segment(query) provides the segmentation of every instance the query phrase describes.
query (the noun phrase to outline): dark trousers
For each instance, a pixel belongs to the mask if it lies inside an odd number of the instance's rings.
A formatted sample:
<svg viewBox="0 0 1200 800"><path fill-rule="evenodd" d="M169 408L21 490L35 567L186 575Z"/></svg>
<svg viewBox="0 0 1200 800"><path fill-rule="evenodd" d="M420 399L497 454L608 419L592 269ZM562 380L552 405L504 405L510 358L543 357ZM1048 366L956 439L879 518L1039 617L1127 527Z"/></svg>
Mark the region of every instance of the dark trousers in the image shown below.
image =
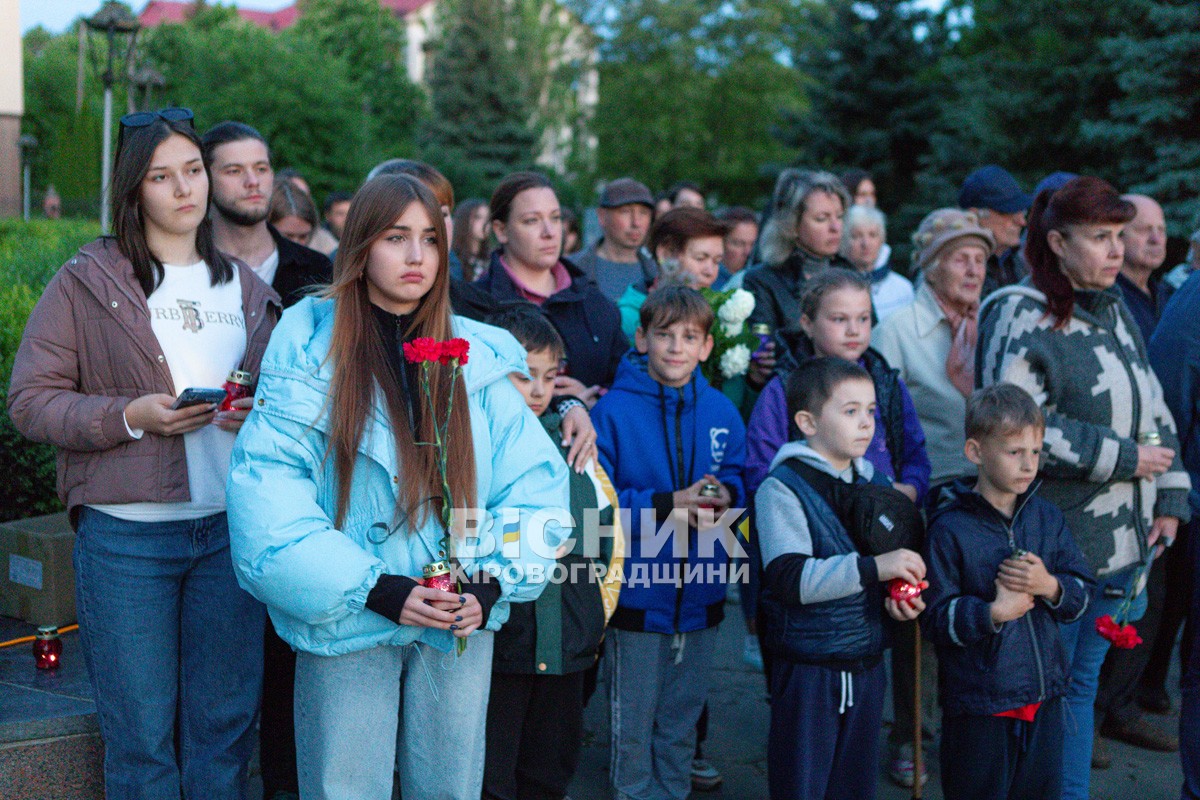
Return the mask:
<svg viewBox="0 0 1200 800"><path fill-rule="evenodd" d="M1147 598L1146 612L1136 623L1136 627L1145 644L1129 649L1110 647L1101 670L1100 681L1095 702L1097 727L1107 721L1117 724L1133 722L1141 716L1141 711L1136 702L1136 695L1142 675L1150 656L1150 643L1155 640L1163 613L1166 588L1166 561L1161 556L1152 563L1146 588Z"/></svg>
<svg viewBox="0 0 1200 800"><path fill-rule="evenodd" d="M289 645L280 638L268 617L264 637L263 693L260 716L259 743L259 754L264 800L269 800L278 791L298 793L297 761L294 722L294 689L296 665L296 655Z"/></svg>
<svg viewBox="0 0 1200 800"><path fill-rule="evenodd" d="M564 675L525 675L493 674L487 716L487 743L482 797L486 800L562 800L577 768L583 731L583 700L584 670Z"/></svg>
<svg viewBox="0 0 1200 800"><path fill-rule="evenodd" d="M1180 527L1178 540L1164 555L1166 585L1158 631L1152 642L1146 640L1150 649L1149 658L1141 678L1141 689L1158 693L1164 691L1172 657L1181 626L1184 626L1184 641L1189 639L1189 627L1193 623L1188 611L1194 577L1189 568L1188 543L1196 535L1197 524L1193 522ZM1181 647L1181 657L1186 669L1187 647Z"/></svg>
<svg viewBox="0 0 1200 800"><path fill-rule="evenodd" d="M1058 800L1062 793L1062 762L1064 721L1061 697L1042 703L1033 722L1028 723L1015 719L991 716L959 716L943 718L940 751L941 778L945 800Z"/></svg>
<svg viewBox="0 0 1200 800"><path fill-rule="evenodd" d="M1184 640L1182 648L1187 657L1182 683L1182 697L1179 728L1180 758L1184 776L1184 783L1180 796L1186 800L1200 800L1200 623L1200 586L1200 580L1193 580L1190 604L1190 614L1192 622L1188 636ZM1200 576L1200 535L1191 535L1188 542L1188 565L1191 576Z"/></svg>
<svg viewBox="0 0 1200 800"><path fill-rule="evenodd" d="M798 664L780 659L774 662L771 674L771 713L768 746L768 782L771 800L870 800L876 796L878 750L886 685L886 671L882 663L861 672L848 673L820 666Z"/></svg>

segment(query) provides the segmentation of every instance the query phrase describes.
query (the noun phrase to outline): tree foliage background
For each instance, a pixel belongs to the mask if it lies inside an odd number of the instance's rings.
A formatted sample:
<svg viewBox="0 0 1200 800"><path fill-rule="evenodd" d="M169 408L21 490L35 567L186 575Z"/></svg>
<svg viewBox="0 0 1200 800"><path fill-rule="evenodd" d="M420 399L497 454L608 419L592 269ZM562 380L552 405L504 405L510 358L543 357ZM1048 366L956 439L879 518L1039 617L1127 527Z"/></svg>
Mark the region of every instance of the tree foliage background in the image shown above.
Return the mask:
<svg viewBox="0 0 1200 800"><path fill-rule="evenodd" d="M701 182L714 204L764 202L781 167L869 168L879 184L881 205L891 216L889 240L900 244L927 210L954 202L958 184L976 166L999 162L1029 187L1056 169L1099 174L1124 189L1147 191L1165 200L1172 234L1190 233L1200 212L1200 7L1188 0L1136 0L1106 5L1084 0L947 0L939 5L911 0L437 0L441 35L431 42L427 89L414 85L404 72L404 27L373 0L303 0L299 24L277 34L242 23L230 9L208 4L185 23L143 32L142 53L169 81L159 99L193 106L201 127L231 116L255 124L271 139L278 166L298 166L319 192L354 188L371 165L384 157L422 155L454 177L460 196L488 193L500 173L534 164L552 174L568 195L590 203L600 181L631 174L658 190L681 178ZM99 89L89 68L82 114L74 111L75 36L34 30L25 35L27 113L23 126L41 141L34 167L37 186L55 183L68 200L95 196L98 182ZM594 81L595 107L583 103Z"/></svg>

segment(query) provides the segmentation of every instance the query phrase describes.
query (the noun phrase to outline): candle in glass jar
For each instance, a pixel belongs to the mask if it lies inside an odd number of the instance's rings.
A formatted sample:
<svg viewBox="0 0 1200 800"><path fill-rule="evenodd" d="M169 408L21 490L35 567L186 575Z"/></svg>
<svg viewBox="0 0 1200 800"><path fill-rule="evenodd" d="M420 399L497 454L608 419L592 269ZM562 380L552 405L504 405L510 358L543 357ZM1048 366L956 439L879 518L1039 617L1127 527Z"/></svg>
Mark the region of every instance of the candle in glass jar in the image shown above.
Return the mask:
<svg viewBox="0 0 1200 800"><path fill-rule="evenodd" d="M253 373L239 370L232 370L222 388L226 391L225 400L220 404L219 411L229 411L233 409L233 401L252 396L252 389L254 377Z"/></svg>
<svg viewBox="0 0 1200 800"><path fill-rule="evenodd" d="M445 561L437 561L423 567L423 582L426 587L453 593L456 589L450 568Z"/></svg>
<svg viewBox="0 0 1200 800"><path fill-rule="evenodd" d="M33 645L36 669L47 670L59 669L61 663L62 641L56 626L43 626L38 629L37 637Z"/></svg>

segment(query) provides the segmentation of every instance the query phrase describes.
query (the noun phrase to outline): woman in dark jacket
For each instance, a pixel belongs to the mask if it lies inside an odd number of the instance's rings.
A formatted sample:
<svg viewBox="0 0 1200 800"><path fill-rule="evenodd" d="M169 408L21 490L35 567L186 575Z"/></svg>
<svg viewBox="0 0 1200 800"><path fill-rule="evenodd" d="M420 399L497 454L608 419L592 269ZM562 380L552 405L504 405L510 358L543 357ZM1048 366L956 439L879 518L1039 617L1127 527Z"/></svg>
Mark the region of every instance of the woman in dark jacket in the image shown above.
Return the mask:
<svg viewBox="0 0 1200 800"><path fill-rule="evenodd" d="M475 284L501 302L526 300L538 306L555 326L565 342L567 354L565 374L559 378L557 390L583 399L591 405L599 396L601 387L610 386L622 356L630 346L621 329L618 309L579 268L562 256L562 212L556 195L547 177L535 172L517 172L503 179L490 199L492 229L501 246L493 253L489 269Z"/></svg>
<svg viewBox="0 0 1200 800"><path fill-rule="evenodd" d="M764 263L746 274L743 287L755 295L756 307L750 318L751 324L766 324L774 331L793 325L800 318L800 296L803 282L828 266L838 266L853 269L852 264L840 255L843 216L850 203L849 195L839 178L828 172L787 169L778 177L772 201L772 215L763 230L760 245Z"/></svg>

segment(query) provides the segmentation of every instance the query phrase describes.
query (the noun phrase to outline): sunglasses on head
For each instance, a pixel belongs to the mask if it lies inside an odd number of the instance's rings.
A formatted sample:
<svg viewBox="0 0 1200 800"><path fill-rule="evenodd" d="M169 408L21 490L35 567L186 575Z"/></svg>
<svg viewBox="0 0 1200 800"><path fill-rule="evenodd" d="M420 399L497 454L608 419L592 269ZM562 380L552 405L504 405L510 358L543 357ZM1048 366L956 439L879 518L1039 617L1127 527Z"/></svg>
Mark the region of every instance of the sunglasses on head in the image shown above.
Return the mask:
<svg viewBox="0 0 1200 800"><path fill-rule="evenodd" d="M170 107L156 111L146 111L127 114L120 118L120 123L123 128L136 128L145 127L159 120L170 122L191 122L195 119L193 113L189 108Z"/></svg>

